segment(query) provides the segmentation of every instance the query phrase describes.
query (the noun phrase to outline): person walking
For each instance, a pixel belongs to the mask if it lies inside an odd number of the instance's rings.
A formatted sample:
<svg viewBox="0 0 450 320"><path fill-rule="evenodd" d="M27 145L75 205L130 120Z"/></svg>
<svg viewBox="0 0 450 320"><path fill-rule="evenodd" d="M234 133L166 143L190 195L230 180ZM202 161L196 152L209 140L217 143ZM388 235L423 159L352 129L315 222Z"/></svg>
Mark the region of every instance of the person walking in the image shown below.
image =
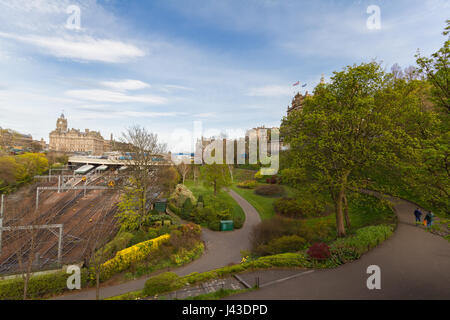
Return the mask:
<svg viewBox="0 0 450 320"><path fill-rule="evenodd" d="M427 228L430 228L431 227L434 216L434 215L430 210L426 215L424 219L425 221L426 219L427 224Z"/></svg>
<svg viewBox="0 0 450 320"><path fill-rule="evenodd" d="M414 212L416 224L416 226L420 224L421 223L421 219L422 213L419 208L416 208Z"/></svg>

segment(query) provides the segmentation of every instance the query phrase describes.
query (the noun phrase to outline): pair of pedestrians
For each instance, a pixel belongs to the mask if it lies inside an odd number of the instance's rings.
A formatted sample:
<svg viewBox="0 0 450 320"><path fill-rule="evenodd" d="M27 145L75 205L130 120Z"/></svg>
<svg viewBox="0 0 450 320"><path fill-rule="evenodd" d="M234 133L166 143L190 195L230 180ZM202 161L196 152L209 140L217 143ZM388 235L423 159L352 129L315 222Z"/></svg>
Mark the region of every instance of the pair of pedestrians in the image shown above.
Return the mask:
<svg viewBox="0 0 450 320"><path fill-rule="evenodd" d="M431 227L434 216L434 214L430 211L425 215L424 220L424 222L426 222L427 229ZM415 217L416 221L416 225L418 225L422 223L421 219L422 213L419 208L416 208L416 210L414 212Z"/></svg>

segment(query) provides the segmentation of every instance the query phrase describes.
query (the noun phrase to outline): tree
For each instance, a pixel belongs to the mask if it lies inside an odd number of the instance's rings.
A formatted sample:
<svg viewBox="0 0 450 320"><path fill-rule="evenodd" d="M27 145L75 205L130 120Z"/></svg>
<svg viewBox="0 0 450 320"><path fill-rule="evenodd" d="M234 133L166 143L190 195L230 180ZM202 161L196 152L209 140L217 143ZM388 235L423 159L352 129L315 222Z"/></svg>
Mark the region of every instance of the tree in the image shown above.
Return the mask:
<svg viewBox="0 0 450 320"><path fill-rule="evenodd" d="M391 73L393 74L394 78L399 79L403 78L404 76L402 69L398 63L395 63L391 68Z"/></svg>
<svg viewBox="0 0 450 320"><path fill-rule="evenodd" d="M17 164L14 157L12 156L0 156L0 193L6 193L10 190L11 186L15 184L16 182L16 173L18 165Z"/></svg>
<svg viewBox="0 0 450 320"><path fill-rule="evenodd" d="M378 63L372 62L346 67L342 72L335 72L330 84L320 84L315 88L313 96L306 99L302 110L292 112L283 121L281 130L285 140L290 146L289 154L291 167L282 171L283 178L303 184L308 182L313 189L328 192L334 203L336 219L337 236L345 236L344 215L346 211L346 192L351 191L358 191L367 184L364 170L380 164L400 167L400 157L404 158L414 151L413 141L396 120L404 117L403 113L408 109L403 109L405 97L399 96L392 89L393 84L392 75L384 73Z"/></svg>
<svg viewBox="0 0 450 320"><path fill-rule="evenodd" d="M172 167L167 167L160 170L160 182L162 186L164 191L170 193L178 183L180 179L180 175L175 167L171 166Z"/></svg>
<svg viewBox="0 0 450 320"><path fill-rule="evenodd" d="M178 171L179 171L182 177L182 184L184 184L186 176L188 175L191 169L191 165L186 163L183 161L176 167L178 167Z"/></svg>
<svg viewBox="0 0 450 320"><path fill-rule="evenodd" d="M432 96L436 106L448 114L450 111L450 83L449 79L450 75L450 65L449 61L450 53L450 35L442 47L436 52L432 54L430 58L425 57L421 57L420 52L416 54L416 61L419 66L419 72L424 74L426 78L433 86L432 92ZM450 31L450 20L446 20L447 26L443 33L444 37L448 35Z"/></svg>
<svg viewBox="0 0 450 320"><path fill-rule="evenodd" d="M148 203L154 201L162 191L162 186L160 182L161 176L161 167L156 165L154 161L155 157L160 157L166 150L166 145L159 142L157 134L150 133L145 128L138 126L134 126L127 129L122 135L121 141L124 148L122 151L125 153L127 166L129 167L129 184L134 191L131 192L137 197L137 206L136 211L138 215L138 220L139 226L142 226L148 211Z"/></svg>
<svg viewBox="0 0 450 320"><path fill-rule="evenodd" d="M214 163L209 165L207 164L203 166L203 170L202 174L204 182L208 186L212 186L214 191L214 195L217 195L217 192L223 187L230 185L230 175L226 164L218 164Z"/></svg>
<svg viewBox="0 0 450 320"><path fill-rule="evenodd" d="M85 250L85 261L87 261L87 265L95 277L96 291L96 300L100 300L100 286L101 274L103 270L103 264L114 256L115 252L104 247L104 246L113 235L116 230L116 226L113 220L109 222L106 220L107 212L112 209L112 205L108 208L103 208L101 215L95 222L94 226L86 243Z"/></svg>
<svg viewBox="0 0 450 320"><path fill-rule="evenodd" d="M12 235L8 239L9 246L4 246L13 252L17 261L17 270L24 282L23 293L23 299L26 300L28 296L29 283L39 258L45 249L45 245L43 246L43 239L49 236L49 229L36 228L48 224L52 221L52 217L48 215L43 215L32 206L22 201L16 204L8 210L8 214L15 218L9 227L26 227L22 229L11 231ZM52 233L51 237L55 237Z"/></svg>

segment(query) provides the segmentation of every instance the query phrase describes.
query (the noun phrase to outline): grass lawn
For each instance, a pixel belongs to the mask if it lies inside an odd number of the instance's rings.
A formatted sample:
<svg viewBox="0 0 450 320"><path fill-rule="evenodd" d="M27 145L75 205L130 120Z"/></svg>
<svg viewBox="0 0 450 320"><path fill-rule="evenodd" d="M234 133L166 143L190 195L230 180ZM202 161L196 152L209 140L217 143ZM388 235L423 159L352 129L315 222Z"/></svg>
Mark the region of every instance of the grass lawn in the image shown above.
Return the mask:
<svg viewBox="0 0 450 320"><path fill-rule="evenodd" d="M383 203L375 197L369 195L361 194L361 195L349 197L349 214L351 223L351 227L348 233L353 233L356 229L370 225L389 224L394 222L395 215L388 205ZM274 201L281 197L267 197L258 195L254 193L254 189L248 189L238 188L235 184L231 188L249 202L259 213L262 220L271 219L275 214L273 206ZM314 217L302 220L313 228L316 225L321 224L328 225L330 230L330 239L336 238L335 223L335 217L334 213L321 217ZM283 185L286 191L285 197L295 197L295 189Z"/></svg>
<svg viewBox="0 0 450 320"><path fill-rule="evenodd" d="M240 188L234 185L230 188L240 195L250 203L259 213L262 220L268 219L274 216L275 212L273 206L274 201L281 197L271 197L261 196L254 193L254 189L248 189ZM287 186L283 186L286 192L284 196L290 197L294 197L295 193L295 189L291 188Z"/></svg>
<svg viewBox="0 0 450 320"><path fill-rule="evenodd" d="M229 204L233 209L233 217L238 218L240 217L245 222L245 214L242 208L238 204L226 191L221 191L217 193L216 197ZM189 188L197 199L200 195L213 197L213 189L205 186L201 180L196 185L193 180L185 180L185 186Z"/></svg>

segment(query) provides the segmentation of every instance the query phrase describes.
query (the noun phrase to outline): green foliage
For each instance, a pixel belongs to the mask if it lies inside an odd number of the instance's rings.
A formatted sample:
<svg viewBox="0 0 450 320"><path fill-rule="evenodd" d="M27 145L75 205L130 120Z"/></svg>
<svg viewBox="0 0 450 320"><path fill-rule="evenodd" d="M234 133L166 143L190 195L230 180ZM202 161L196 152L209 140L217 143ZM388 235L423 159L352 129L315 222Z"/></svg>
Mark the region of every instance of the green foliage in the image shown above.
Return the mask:
<svg viewBox="0 0 450 320"><path fill-rule="evenodd" d="M118 211L116 215L120 224L120 231L131 232L135 231L140 229L143 223L143 218L141 214L138 209L140 205L140 190L132 188L128 188L122 196L122 198L118 205Z"/></svg>
<svg viewBox="0 0 450 320"><path fill-rule="evenodd" d="M195 197L191 190L188 189L185 185L179 184L175 187L175 189L170 198L170 200L176 207L181 208L185 202L188 197L191 201L193 205L197 202Z"/></svg>
<svg viewBox="0 0 450 320"><path fill-rule="evenodd" d="M283 236L272 240L267 244L259 246L254 254L261 255L271 255L281 253L292 252L296 252L303 249L307 243L305 239L300 237L297 235L290 235L286 236Z"/></svg>
<svg viewBox="0 0 450 320"><path fill-rule="evenodd" d="M215 231L219 231L220 227L220 220L233 220L235 228L240 229L245 221L245 215L242 209L232 197L228 193L221 191L214 195L212 190L201 184L196 185L190 180L186 180L185 184L198 198L202 197L204 200L204 205L193 208L189 215L183 215L180 211L179 215L186 219L194 222Z"/></svg>
<svg viewBox="0 0 450 320"><path fill-rule="evenodd" d="M449 82L450 74L450 37L447 37L447 39L442 47L436 52L432 54L429 58L420 56L418 52L416 56L419 68L418 72L426 75L427 79L432 85L432 99L435 105L444 112L450 113L450 80ZM450 20L446 20L447 26L442 35L448 35L449 33Z"/></svg>
<svg viewBox="0 0 450 320"><path fill-rule="evenodd" d="M134 236L132 233L126 232L119 232L115 237L115 238L106 244L102 249L106 257L107 256L112 256L117 252L124 249L129 246L134 244L135 243L131 244L133 242Z"/></svg>
<svg viewBox="0 0 450 320"><path fill-rule="evenodd" d="M22 185L31 182L35 175L40 175L47 171L49 167L48 161L44 154L36 153L27 153L15 156L0 156L0 193L8 193L13 191Z"/></svg>
<svg viewBox="0 0 450 320"><path fill-rule="evenodd" d="M289 218L303 218L307 216L307 212L305 212L298 202L297 200L290 198L280 198L282 199L277 199L274 203L274 209L276 213Z"/></svg>
<svg viewBox="0 0 450 320"><path fill-rule="evenodd" d="M237 187L241 188L250 189L254 189L256 187L257 183L255 180L248 180L240 182L237 185Z"/></svg>
<svg viewBox="0 0 450 320"><path fill-rule="evenodd" d="M153 277L152 277L145 282L143 293L147 296L152 296L157 294L166 293L175 290L179 288L177 281L178 279L178 275L172 272L165 272Z"/></svg>
<svg viewBox="0 0 450 320"><path fill-rule="evenodd" d="M335 72L329 84L320 84L315 88L313 96L307 97L301 111L291 113L283 121L281 130L285 140L292 147L288 153L290 166L282 172L287 181L296 186L308 185L314 190L321 192L328 192L335 205L337 222L336 229L339 236L345 235L343 208L345 207L345 197L347 190L358 190L367 186L368 172L378 168L390 168L394 170L406 171L409 166L417 161L419 151L421 147L418 133L422 131L421 125L433 122L432 116L424 112L413 81L409 83L395 79L392 75L384 72L378 63L372 62L346 67L342 72Z"/></svg>
<svg viewBox="0 0 450 320"><path fill-rule="evenodd" d="M201 177L204 182L205 186L212 187L215 195L219 192L222 188L231 184L231 177L227 165L223 164L218 164L214 163L212 164L207 164L202 167Z"/></svg>
<svg viewBox="0 0 450 320"><path fill-rule="evenodd" d="M181 212L181 217L184 219L189 219L194 208L192 202L190 198L187 198L184 203Z"/></svg>
<svg viewBox="0 0 450 320"><path fill-rule="evenodd" d="M393 232L393 225L379 225L377 226L369 226L357 230L356 235L336 240L330 247L331 249L332 260L339 265L359 258L363 254L376 246L391 236Z"/></svg>
<svg viewBox="0 0 450 320"><path fill-rule="evenodd" d="M28 283L27 298L36 299L41 299L47 296L57 295L67 291L67 279L70 275L64 272L57 272L57 273L35 276L31 277ZM23 299L24 281L21 277L13 279L0 281L0 300L19 300ZM87 283L87 275L88 273L86 269L81 269L81 286L85 287Z"/></svg>
<svg viewBox="0 0 450 320"><path fill-rule="evenodd" d="M280 185L272 184L268 184L270 185L260 185L257 187L256 188L254 192L259 195L266 196L279 196L283 195L285 191L283 187Z"/></svg>

